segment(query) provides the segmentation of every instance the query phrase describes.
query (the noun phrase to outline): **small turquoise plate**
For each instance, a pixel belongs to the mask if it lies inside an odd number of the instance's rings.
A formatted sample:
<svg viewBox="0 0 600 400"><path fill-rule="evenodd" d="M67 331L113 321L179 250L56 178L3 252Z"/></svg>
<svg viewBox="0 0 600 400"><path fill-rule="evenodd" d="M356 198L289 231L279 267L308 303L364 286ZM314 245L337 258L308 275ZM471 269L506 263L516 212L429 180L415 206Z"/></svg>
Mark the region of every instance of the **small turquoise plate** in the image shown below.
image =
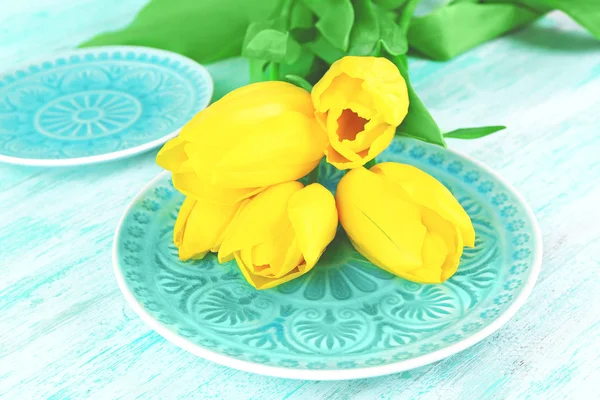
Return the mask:
<svg viewBox="0 0 600 400"><path fill-rule="evenodd" d="M24 165L47 166L59 166L89 164L129 156L157 147L176 135L182 126L209 104L214 88L209 72L194 61L175 53L149 48L126 46L113 47L100 47L73 51L44 59L0 74L0 161Z"/></svg>
<svg viewBox="0 0 600 400"><path fill-rule="evenodd" d="M475 249L465 249L457 274L442 285L416 284L392 275L374 266L356 252L341 231L315 268L304 276L273 289L258 292L246 282L234 261L220 266L211 254L201 261L180 262L172 240L173 227L183 196L173 188L169 174L160 175L137 196L123 217L114 239L114 269L120 288L134 309L151 328L173 343L199 356L227 366L251 372L288 378L320 380L354 379L388 374L415 368L447 357L475 344L498 329L514 315L531 291L540 269L542 249L540 234L534 216L520 196L487 167L458 153L411 139L397 138L377 160L412 164L430 173L449 187L472 218L477 236ZM320 164L320 180L333 191L342 173L326 164Z"/></svg>

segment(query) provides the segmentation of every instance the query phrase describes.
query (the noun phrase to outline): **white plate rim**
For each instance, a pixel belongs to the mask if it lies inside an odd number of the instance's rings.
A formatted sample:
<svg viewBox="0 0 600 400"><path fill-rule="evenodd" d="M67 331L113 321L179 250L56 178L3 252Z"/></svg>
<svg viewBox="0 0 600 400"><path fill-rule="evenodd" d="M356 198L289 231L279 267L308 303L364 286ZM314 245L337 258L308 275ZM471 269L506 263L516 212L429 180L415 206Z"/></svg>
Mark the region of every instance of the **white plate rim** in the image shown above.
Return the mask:
<svg viewBox="0 0 600 400"><path fill-rule="evenodd" d="M204 348L178 335L162 325L159 321L152 317L136 299L128 287L119 265L117 250L121 228L127 215L136 203L154 183L170 173L166 171L162 172L145 185L130 203L120 219L113 240L113 269L119 287L127 301L140 318L153 330L168 341L189 352L204 359L235 369L257 374L290 379L324 381L360 379L387 375L406 371L424 366L441 360L456 354L478 343L498 330L512 318L527 300L537 280L541 268L543 248L541 231L535 215L521 194L511 185L497 173L481 162L467 155L451 149L445 149L471 162L486 171L505 186L508 192L515 196L523 208L535 235L534 256L529 277L522 290L512 304L492 323L476 333L442 349L415 358L381 366L376 366L364 368L348 369L314 370L269 366L236 359Z"/></svg>
<svg viewBox="0 0 600 400"><path fill-rule="evenodd" d="M103 52L125 51L144 51L160 56L167 56L193 68L203 75L208 87L206 100L200 110L205 109L210 103L214 94L214 83L212 77L206 68L197 62L183 55L169 51L150 47L122 45L124 46L97 46L86 48L78 48L55 53L29 60L9 69L0 71L0 76L4 76L34 65L40 64L46 61L51 61L73 55L90 54L95 54ZM128 157L146 152L165 143L179 134L181 128L152 141L126 149L92 156L57 159L41 159L16 157L0 154L0 162L16 165L39 167L59 167L95 164Z"/></svg>

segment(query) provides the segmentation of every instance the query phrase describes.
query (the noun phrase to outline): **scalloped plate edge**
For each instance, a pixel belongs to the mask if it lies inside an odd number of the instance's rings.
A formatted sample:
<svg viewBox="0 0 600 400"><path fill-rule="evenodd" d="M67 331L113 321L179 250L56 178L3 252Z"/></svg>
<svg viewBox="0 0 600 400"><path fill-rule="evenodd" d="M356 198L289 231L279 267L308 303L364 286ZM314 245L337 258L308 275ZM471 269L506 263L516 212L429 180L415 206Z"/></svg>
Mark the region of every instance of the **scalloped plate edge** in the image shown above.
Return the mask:
<svg viewBox="0 0 600 400"><path fill-rule="evenodd" d="M534 286L541 268L543 248L541 232L535 216L521 194L517 191L497 173L476 159L453 150L445 149L469 161L486 171L505 186L507 190L513 194L523 207L535 236L535 252L530 275L520 294L506 310L495 320L489 325L472 335L447 347L419 357L390 364L365 368L329 370L310 370L268 366L241 360L206 349L178 335L164 326L157 320L151 316L135 298L127 286L118 261L118 246L120 231L126 217L135 204L153 184L170 173L166 171L161 173L141 189L125 210L119 222L113 241L113 268L118 285L127 301L133 309L148 326L168 341L181 348L195 355L222 365L247 372L282 378L304 380L346 380L367 378L393 374L421 367L444 359L460 352L476 344L494 333L510 320L526 301Z"/></svg>

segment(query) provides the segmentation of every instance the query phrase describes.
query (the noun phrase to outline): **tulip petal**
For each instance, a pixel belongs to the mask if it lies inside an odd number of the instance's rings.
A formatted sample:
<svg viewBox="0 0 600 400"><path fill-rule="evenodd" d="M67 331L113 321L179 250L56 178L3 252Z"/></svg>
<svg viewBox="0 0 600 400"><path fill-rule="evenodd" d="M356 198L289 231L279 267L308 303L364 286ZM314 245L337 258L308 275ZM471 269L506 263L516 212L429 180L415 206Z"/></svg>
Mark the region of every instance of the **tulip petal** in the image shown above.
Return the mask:
<svg viewBox="0 0 600 400"><path fill-rule="evenodd" d="M442 272L443 274L442 268L438 267L437 268L431 267L422 267L403 274L405 275L399 275L410 281L425 284L434 284L442 282L441 278Z"/></svg>
<svg viewBox="0 0 600 400"><path fill-rule="evenodd" d="M236 253L245 266L254 274L257 266L253 263L252 256L252 248L244 248L237 252ZM261 269L262 265L259 265L259 269Z"/></svg>
<svg viewBox="0 0 600 400"><path fill-rule="evenodd" d="M440 235L436 233L428 232L423 243L422 254L423 262L424 266L408 272L404 276L412 281L423 283L441 283L442 281L443 270L442 266L446 261L448 255L448 251L444 238Z"/></svg>
<svg viewBox="0 0 600 400"><path fill-rule="evenodd" d="M339 107L340 105L344 105L351 99L356 98L356 95L362 92L362 80L353 78L342 72L340 75L334 77L331 81L326 91L324 91L320 97L320 110L328 110L334 107Z"/></svg>
<svg viewBox="0 0 600 400"><path fill-rule="evenodd" d="M393 139L395 134L395 127L391 126L380 126L373 132L376 136L368 149L368 155L362 158L364 163L368 162L374 159L389 146Z"/></svg>
<svg viewBox="0 0 600 400"><path fill-rule="evenodd" d="M238 256L246 267L248 271L255 275L270 279L279 279L296 269L299 265L304 263L303 257L296 243L296 239L288 221L287 223L289 232L282 235L274 235L264 242L257 245L250 249L245 248L237 252Z"/></svg>
<svg viewBox="0 0 600 400"><path fill-rule="evenodd" d="M218 249L220 245L221 234L225 230L237 211L238 206L221 205L208 201L186 199L182 205L174 230L174 243L178 247L180 259L185 260L192 258L202 258L206 253L212 249Z"/></svg>
<svg viewBox="0 0 600 400"><path fill-rule="evenodd" d="M396 72L398 76L390 80L382 81L371 81L367 80L363 86L366 91L371 94L374 104L374 108L378 110L380 115L385 122L395 127L400 125L408 113L409 103L406 83L400 74Z"/></svg>
<svg viewBox="0 0 600 400"><path fill-rule="evenodd" d="M298 241L296 237L293 237L293 239L287 250L286 255L281 268L281 272L286 275L291 273L292 271L297 270L301 271L302 273L306 272L314 266L314 264L307 269L304 257L298 244ZM301 265L304 267L301 269L297 269Z"/></svg>
<svg viewBox="0 0 600 400"><path fill-rule="evenodd" d="M317 122L324 132L327 132L327 113L323 113L315 111L315 118L317 121Z"/></svg>
<svg viewBox="0 0 600 400"><path fill-rule="evenodd" d="M403 271L411 270L422 266L421 251L426 233L426 227L422 224L420 209L412 203L392 191L387 190L381 177L363 168L358 168L350 171L340 180L336 194L336 199L340 221L346 232L358 251L375 264L397 275L401 275Z"/></svg>
<svg viewBox="0 0 600 400"><path fill-rule="evenodd" d="M375 140L380 136L386 132L386 130L391 128L393 130L388 124L382 123L376 120L371 120L365 124L364 129L356 135L353 141L347 140L343 140L340 144L349 148L355 153L357 153L365 150L369 150Z"/></svg>
<svg viewBox="0 0 600 400"><path fill-rule="evenodd" d="M435 243L428 243L428 249L424 242L423 253L424 263L429 266L440 270L439 281L430 281L429 283L443 282L453 275L458 268L463 250L463 239L459 228L450 221L446 220L434 211L425 208L422 212L423 218L423 222L429 231L428 235L435 239Z"/></svg>
<svg viewBox="0 0 600 400"><path fill-rule="evenodd" d="M342 73L331 80L328 88L319 95L315 94L320 90L317 86L317 92L313 87L313 103L316 99L315 107L318 111L325 112L334 108L351 108L365 118L370 118L374 116L374 104L370 94L364 90L364 81L361 79L353 78L344 73ZM316 84L319 85L323 82L323 79Z"/></svg>
<svg viewBox="0 0 600 400"><path fill-rule="evenodd" d="M338 152L346 158L352 161L361 161L360 157L352 149L348 144L349 142L353 141L358 133L364 129L364 125L359 131L340 133L340 127L339 120L343 118L342 114L346 111L340 108L336 108L329 111L327 115L327 135L329 140L329 144Z"/></svg>
<svg viewBox="0 0 600 400"><path fill-rule="evenodd" d="M465 245L473 248L475 239L475 232L469 216L449 190L432 176L417 168L409 165L390 162L378 164L372 167L371 171L390 180L404 188L416 204L420 204L436 212L443 218L458 226L461 232Z"/></svg>
<svg viewBox="0 0 600 400"><path fill-rule="evenodd" d="M314 112L310 93L290 83L278 81L270 81L251 84L236 89L197 114L194 118L183 127L179 135L181 139L194 143L200 144L204 147L219 148L224 150L247 136L247 130L252 127L259 127L265 121L292 112L300 113L312 119Z"/></svg>
<svg viewBox="0 0 600 400"><path fill-rule="evenodd" d="M224 263L233 260L234 258L233 252L226 253L223 249L222 245L225 241L225 238L233 235L231 234L239 229L239 223L240 219L239 216L247 206L251 199L246 199L240 202L238 209L230 222L219 238L218 242L222 244L221 245L218 250L218 255L217 253L219 263L223 264Z"/></svg>
<svg viewBox="0 0 600 400"><path fill-rule="evenodd" d="M262 122L261 129L239 140L214 167L212 177L212 183L224 187L255 187L266 186L282 182L299 179L307 174L316 167L323 155L327 142L327 136L320 128L314 117L309 118L299 113L291 112Z"/></svg>
<svg viewBox="0 0 600 400"><path fill-rule="evenodd" d="M367 121L358 116L358 114L348 109L341 110L337 109L333 109L328 113L327 124L327 130L330 146L334 148L337 152L350 162L344 168L352 168L363 165L377 156L391 143L395 134L395 127L389 125L376 120Z"/></svg>
<svg viewBox="0 0 600 400"><path fill-rule="evenodd" d="M373 65L373 61L376 57L359 57L352 57L346 56L334 62L320 80L315 84L311 93L312 100L315 107L318 111L325 112L332 106L327 100L327 92L332 85L335 88L343 88L348 85L348 81L342 75L347 76L350 80L354 80L353 78L359 78L355 80L362 85L363 71ZM334 84L334 80L342 76L340 84ZM356 88L353 84L351 87Z"/></svg>
<svg viewBox="0 0 600 400"><path fill-rule="evenodd" d="M274 256L273 252L274 248L271 241L267 241L269 242L264 242L252 247L250 260L253 265L258 266L269 266Z"/></svg>
<svg viewBox="0 0 600 400"><path fill-rule="evenodd" d="M461 233L455 226L456 232L456 240L453 252L449 254L446 261L442 267L442 282L448 279L453 276L456 272L459 266L462 254L463 254L464 246L463 238Z"/></svg>
<svg viewBox="0 0 600 400"><path fill-rule="evenodd" d="M268 289L279 285L294 279L304 274L305 273L300 270L300 266L296 268L289 273L279 278L274 279L258 275L252 272L249 266L243 261L238 252L237 251L234 255L240 269L242 273L248 282L254 287L259 290Z"/></svg>
<svg viewBox="0 0 600 400"><path fill-rule="evenodd" d="M302 262L302 256L296 242L290 222L286 218L282 218L278 227L274 228L269 238L252 248L251 254L251 258L244 258L244 249L241 253L241 257L252 272L258 275L275 279L283 276L295 268L298 264Z"/></svg>
<svg viewBox="0 0 600 400"><path fill-rule="evenodd" d="M366 57L346 56L332 64L330 68L314 87L311 94L313 103L318 111L326 112L344 100L360 98L369 99L369 108L378 112L386 123L396 127L400 124L407 114L409 102L406 82L395 65L388 59L381 57ZM361 90L356 89L360 81Z"/></svg>
<svg viewBox="0 0 600 400"><path fill-rule="evenodd" d="M156 157L156 161L158 165L167 170L174 172L190 172L190 168L185 168L186 171L182 171L182 166L188 161L188 157L185 151L186 142L177 137L166 142L162 148L161 148Z"/></svg>
<svg viewBox="0 0 600 400"><path fill-rule="evenodd" d="M203 199L214 202L218 204L231 205L238 203L244 199L252 196L263 190L263 188L243 188L235 189L223 188L210 184L206 178L202 178L192 172L188 173L173 173L172 178L174 187L184 195L198 199Z"/></svg>
<svg viewBox="0 0 600 400"><path fill-rule="evenodd" d="M342 170L360 167L363 165L360 160L351 161L349 160L338 152L330 145L325 149L324 154L327 162L335 167L340 170Z"/></svg>
<svg viewBox="0 0 600 400"><path fill-rule="evenodd" d="M344 108L337 119L337 125L338 140L342 142L354 142L359 134L365 130L365 126L369 120L362 117L357 113L350 109Z"/></svg>
<svg viewBox="0 0 600 400"><path fill-rule="evenodd" d="M285 216L282 220L281 226L276 230L273 238L274 254L271 263L273 277L278 278L285 275L295 268L298 264L302 262L302 255L298 246L294 231L290 222Z"/></svg>
<svg viewBox="0 0 600 400"><path fill-rule="evenodd" d="M180 247L183 241L183 237L185 230L186 224L190 214L195 206L196 202L194 199L187 197L184 201L180 207L174 227L173 236L173 241L176 246Z"/></svg>
<svg viewBox="0 0 600 400"><path fill-rule="evenodd" d="M179 172L192 171L201 176L206 175L207 171L209 171L220 158L221 154L228 149L228 147L224 148L215 146L211 146L208 144L199 144L190 142L186 142L184 149L185 153L188 158L187 162L182 167L181 171Z"/></svg>
<svg viewBox="0 0 600 400"><path fill-rule="evenodd" d="M304 187L302 183L296 181L292 181L272 186L261 192L247 202L235 217L225 235L225 238L219 251L219 260L223 260L229 258L233 253L245 248L250 248L264 242L272 237L274 230L286 216L288 201L291 195Z"/></svg>
<svg viewBox="0 0 600 400"><path fill-rule="evenodd" d="M316 264L325 249L333 239L335 235L338 223L338 216L334 198L330 191L319 184L311 184L293 194L288 203L288 217L293 228L299 249L304 258L309 269Z"/></svg>
<svg viewBox="0 0 600 400"><path fill-rule="evenodd" d="M438 233L429 231L425 237L422 250L422 257L425 267L436 268L440 268L444 263L448 255L448 249L444 238Z"/></svg>

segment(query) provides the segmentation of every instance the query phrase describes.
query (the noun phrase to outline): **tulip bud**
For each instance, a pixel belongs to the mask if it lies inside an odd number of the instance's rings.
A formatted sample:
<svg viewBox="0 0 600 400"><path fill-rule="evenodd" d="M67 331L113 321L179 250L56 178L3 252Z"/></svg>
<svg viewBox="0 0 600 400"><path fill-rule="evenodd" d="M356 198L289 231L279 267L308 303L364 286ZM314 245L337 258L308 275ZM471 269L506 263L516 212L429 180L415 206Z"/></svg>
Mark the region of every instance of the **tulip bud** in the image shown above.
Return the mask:
<svg viewBox="0 0 600 400"><path fill-rule="evenodd" d="M396 129L401 123L408 112L409 101L406 83L396 66L386 58L347 56L333 63L330 68L312 90L312 99L316 112L317 119L328 136L329 144L325 152L328 162L340 169L357 168L373 159L391 143Z"/></svg>
<svg viewBox="0 0 600 400"><path fill-rule="evenodd" d="M474 247L475 233L470 218L448 189L433 177L413 166L390 162L376 165L369 170L360 167L349 172L339 182L336 194L336 200L340 221L355 248L372 263L389 272L415 282L426 283L439 283L445 281L457 271L464 245Z"/></svg>
<svg viewBox="0 0 600 400"><path fill-rule="evenodd" d="M235 258L243 274L250 284L258 289L271 288L305 274L313 268L329 243L333 240L337 226L337 213L333 196L329 191L319 184L313 184L305 187L299 182L293 181L269 187L254 197L243 202L240 210L224 234L224 240L219 252L219 261L223 262Z"/></svg>
<svg viewBox="0 0 600 400"><path fill-rule="evenodd" d="M225 229L233 218L239 208L239 205L225 205L219 204L203 199L197 200L188 197L184 201L180 208L174 229L174 243L177 247L179 252L179 258L184 261L190 259L202 259L209 251L217 252L223 240L223 234Z"/></svg>
<svg viewBox="0 0 600 400"><path fill-rule="evenodd" d="M214 188L233 189L223 195L227 198L235 197L239 200L250 196L268 186L299 179L315 168L322 157L327 143L327 136L314 118L314 110L309 93L305 90L288 83L272 81L248 85L233 91L198 114L182 128L179 136L166 143L157 156L157 163L164 168L173 172L173 180L175 187L184 193L198 198L207 196Z"/></svg>

